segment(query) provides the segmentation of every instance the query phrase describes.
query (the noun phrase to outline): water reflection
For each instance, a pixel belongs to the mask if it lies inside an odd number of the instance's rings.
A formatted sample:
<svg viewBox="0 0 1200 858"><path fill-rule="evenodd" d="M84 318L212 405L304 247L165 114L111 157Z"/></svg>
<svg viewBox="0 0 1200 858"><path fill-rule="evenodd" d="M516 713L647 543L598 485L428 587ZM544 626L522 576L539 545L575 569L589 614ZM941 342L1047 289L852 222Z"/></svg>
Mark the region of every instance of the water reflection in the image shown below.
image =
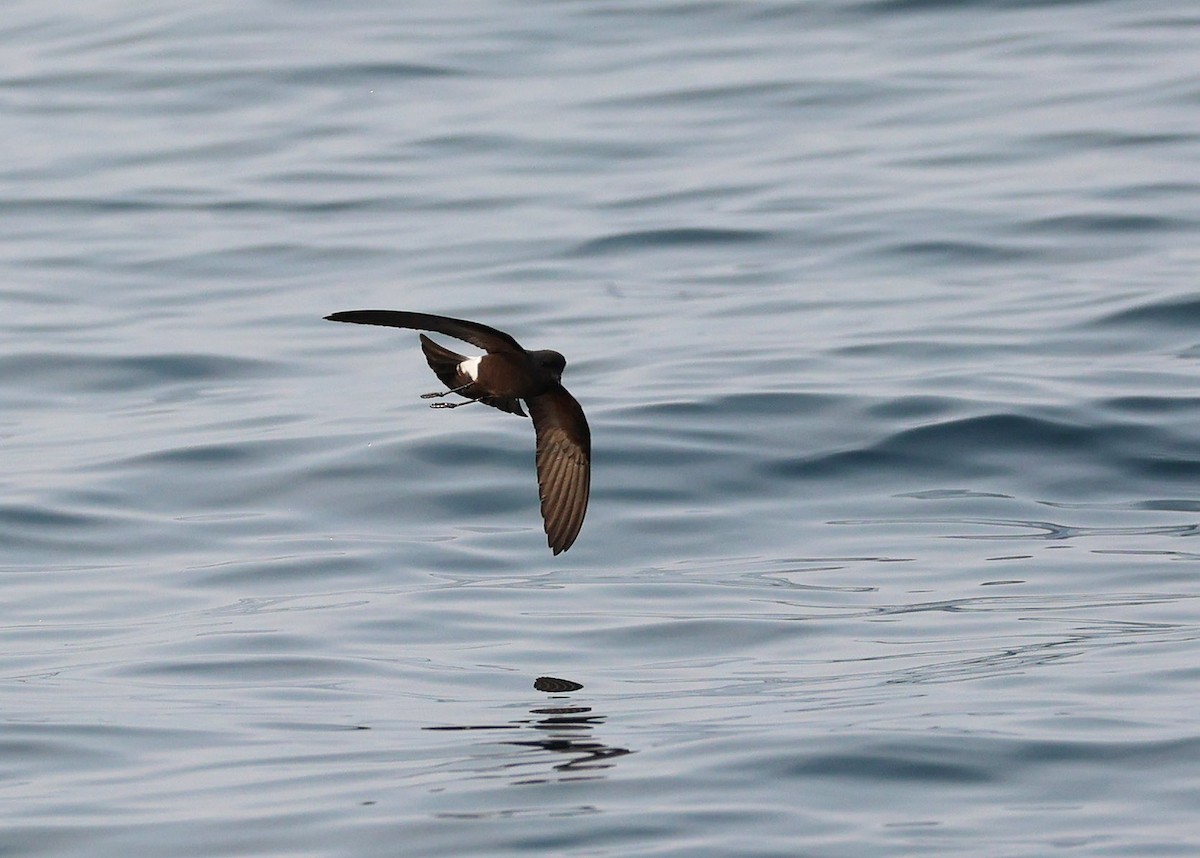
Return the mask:
<svg viewBox="0 0 1200 858"><path fill-rule="evenodd" d="M526 738L504 740L501 745L525 749L538 757L532 760L526 756L499 762L500 769L520 768L524 773L532 765L548 764L548 771L532 775L525 775L513 781L513 785L541 784L556 781L594 779L604 770L612 767L616 758L632 753L631 749L609 745L598 739L595 731L605 723L607 716L594 712L593 707L582 705L564 705L536 706L530 709L531 718L516 719L502 724L486 725L451 725L422 728L431 731L535 731L536 735ZM552 699L566 701L569 693L583 688L582 683L551 677L539 677L534 683L534 689L552 694ZM489 759L491 755L481 755L480 760ZM543 757L543 752L554 756Z"/></svg>

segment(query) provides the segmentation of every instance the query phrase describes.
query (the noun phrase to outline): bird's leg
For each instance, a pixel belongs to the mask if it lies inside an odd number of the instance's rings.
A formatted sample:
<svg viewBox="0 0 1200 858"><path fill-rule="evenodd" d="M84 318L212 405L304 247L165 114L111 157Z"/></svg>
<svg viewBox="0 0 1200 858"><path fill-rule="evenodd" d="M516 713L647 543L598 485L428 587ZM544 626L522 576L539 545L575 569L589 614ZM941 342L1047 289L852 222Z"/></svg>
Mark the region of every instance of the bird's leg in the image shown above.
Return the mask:
<svg viewBox="0 0 1200 858"><path fill-rule="evenodd" d="M451 409L481 401L477 399L469 399L465 401L449 403L445 402L437 402L430 405L431 408L440 409Z"/></svg>
<svg viewBox="0 0 1200 858"><path fill-rule="evenodd" d="M421 393L420 398L426 399L443 397L451 393L457 393L462 391L471 386L471 382L469 382L456 388L450 389L443 391L438 391L422 394Z"/></svg>

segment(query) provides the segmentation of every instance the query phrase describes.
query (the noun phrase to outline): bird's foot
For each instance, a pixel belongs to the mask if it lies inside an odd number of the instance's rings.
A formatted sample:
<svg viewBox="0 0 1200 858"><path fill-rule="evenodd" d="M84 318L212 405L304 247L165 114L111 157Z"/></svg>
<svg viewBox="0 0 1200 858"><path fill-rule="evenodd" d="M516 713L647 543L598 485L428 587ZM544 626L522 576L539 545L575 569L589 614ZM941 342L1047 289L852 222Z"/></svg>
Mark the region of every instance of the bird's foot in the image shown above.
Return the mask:
<svg viewBox="0 0 1200 858"><path fill-rule="evenodd" d="M468 383L455 388L450 389L443 391L437 391L421 394L419 398L427 399L443 397L451 393L459 393L466 390L470 385L470 381Z"/></svg>
<svg viewBox="0 0 1200 858"><path fill-rule="evenodd" d="M449 409L471 404L480 400L471 399L466 401L449 403L447 402L442 402L432 403L429 407L437 409Z"/></svg>

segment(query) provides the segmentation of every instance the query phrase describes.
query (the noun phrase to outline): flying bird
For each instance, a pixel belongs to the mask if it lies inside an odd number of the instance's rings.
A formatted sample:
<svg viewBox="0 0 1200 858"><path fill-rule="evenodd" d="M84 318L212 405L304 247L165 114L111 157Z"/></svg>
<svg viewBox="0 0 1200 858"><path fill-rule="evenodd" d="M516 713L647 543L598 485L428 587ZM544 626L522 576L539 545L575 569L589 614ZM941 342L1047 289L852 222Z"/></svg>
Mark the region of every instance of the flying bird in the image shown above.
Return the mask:
<svg viewBox="0 0 1200 858"><path fill-rule="evenodd" d="M479 323L431 314L383 310L358 310L333 313L326 320L430 331L457 338L486 351L485 355L470 358L445 348L421 333L418 337L428 364L448 390L422 394L422 398L441 398L453 393L466 397L466 401L432 403L433 408L454 408L477 401L524 418L521 402L528 408L536 435L536 464L542 515L548 544L555 556L571 547L580 531L587 508L590 486L590 431L582 407L560 382L567 361L560 353L550 350L526 351L511 335Z"/></svg>

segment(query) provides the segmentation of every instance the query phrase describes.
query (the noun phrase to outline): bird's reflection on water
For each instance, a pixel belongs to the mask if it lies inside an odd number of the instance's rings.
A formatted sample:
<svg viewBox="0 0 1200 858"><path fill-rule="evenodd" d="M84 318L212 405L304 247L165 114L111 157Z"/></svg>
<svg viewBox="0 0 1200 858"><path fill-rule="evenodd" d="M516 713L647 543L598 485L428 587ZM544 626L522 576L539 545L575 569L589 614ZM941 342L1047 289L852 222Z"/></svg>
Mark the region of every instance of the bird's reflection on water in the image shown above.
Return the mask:
<svg viewBox="0 0 1200 858"><path fill-rule="evenodd" d="M574 780L600 777L599 772L612 767L616 758L632 753L631 749L609 745L597 739L594 731L605 722L606 716L594 712L592 706L566 705L564 696L564 705L537 706L529 710L532 718L517 719L503 724L487 725L450 725L423 728L432 731L459 731L532 730L538 734L527 739L505 740L504 745L551 753L566 758L550 764L550 769L559 775L529 776L513 781L514 785L545 783L552 780ZM582 684L550 677L539 677L534 684L535 689L559 695L582 689ZM531 760L523 759L501 763L504 768L517 767L528 769Z"/></svg>

